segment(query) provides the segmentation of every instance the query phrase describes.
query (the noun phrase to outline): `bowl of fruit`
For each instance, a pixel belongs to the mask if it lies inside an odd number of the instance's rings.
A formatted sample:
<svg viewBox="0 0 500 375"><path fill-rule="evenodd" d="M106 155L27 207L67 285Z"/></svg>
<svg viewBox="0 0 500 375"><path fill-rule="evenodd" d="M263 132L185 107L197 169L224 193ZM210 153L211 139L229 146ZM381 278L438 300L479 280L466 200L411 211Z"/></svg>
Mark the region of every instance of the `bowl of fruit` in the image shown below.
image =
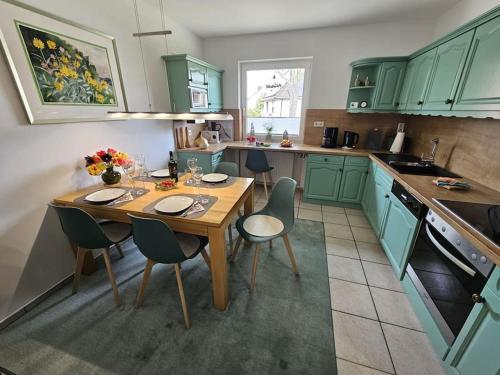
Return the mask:
<svg viewBox="0 0 500 375"><path fill-rule="evenodd" d="M175 180L171 179L167 179L157 182L155 182L155 189L157 190L166 191L177 188L177 186Z"/></svg>
<svg viewBox="0 0 500 375"><path fill-rule="evenodd" d="M292 147L292 145L293 145L291 140L287 139L283 139L280 144L281 147Z"/></svg>

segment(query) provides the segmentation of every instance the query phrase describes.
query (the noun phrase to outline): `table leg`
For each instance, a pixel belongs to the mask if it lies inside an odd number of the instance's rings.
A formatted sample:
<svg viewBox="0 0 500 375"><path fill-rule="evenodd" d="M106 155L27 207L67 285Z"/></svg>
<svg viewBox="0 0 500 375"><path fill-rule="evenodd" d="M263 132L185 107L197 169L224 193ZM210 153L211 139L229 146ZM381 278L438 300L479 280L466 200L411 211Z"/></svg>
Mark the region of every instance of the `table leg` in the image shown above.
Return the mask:
<svg viewBox="0 0 500 375"><path fill-rule="evenodd" d="M213 302L215 308L224 311L227 307L229 300L227 265L225 243L225 227L215 228L210 227L208 230L208 234L210 250L210 255L212 278Z"/></svg>
<svg viewBox="0 0 500 375"><path fill-rule="evenodd" d="M254 212L254 189L252 189L250 193L244 203L244 214L245 216L250 214Z"/></svg>

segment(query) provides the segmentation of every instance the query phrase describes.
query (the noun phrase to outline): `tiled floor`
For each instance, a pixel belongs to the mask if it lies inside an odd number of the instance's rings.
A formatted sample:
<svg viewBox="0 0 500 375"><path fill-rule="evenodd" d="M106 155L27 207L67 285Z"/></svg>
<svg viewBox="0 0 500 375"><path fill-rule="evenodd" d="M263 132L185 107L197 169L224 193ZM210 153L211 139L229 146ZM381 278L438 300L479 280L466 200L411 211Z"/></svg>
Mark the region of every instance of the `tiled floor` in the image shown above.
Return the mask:
<svg viewBox="0 0 500 375"><path fill-rule="evenodd" d="M324 222L333 319L338 371L338 375L375 375L380 374L439 375L444 373L427 337L406 295L402 285L393 272L388 260L366 218L361 210L324 206L302 202L298 193L295 199L296 214L298 218ZM263 207L266 201L264 191L258 187L256 195L256 209Z"/></svg>

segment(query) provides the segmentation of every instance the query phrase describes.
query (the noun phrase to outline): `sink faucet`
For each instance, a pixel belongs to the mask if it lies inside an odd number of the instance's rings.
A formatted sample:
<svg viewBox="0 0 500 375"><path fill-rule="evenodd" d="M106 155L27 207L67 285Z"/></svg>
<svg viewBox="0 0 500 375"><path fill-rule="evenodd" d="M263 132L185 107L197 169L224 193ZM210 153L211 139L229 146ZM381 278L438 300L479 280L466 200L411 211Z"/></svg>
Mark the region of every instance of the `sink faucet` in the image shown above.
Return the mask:
<svg viewBox="0 0 500 375"><path fill-rule="evenodd" d="M422 153L420 162L418 163L425 165L425 166L429 166L433 165L439 142L439 138L434 138L436 139L432 139L432 149L430 155L426 156Z"/></svg>

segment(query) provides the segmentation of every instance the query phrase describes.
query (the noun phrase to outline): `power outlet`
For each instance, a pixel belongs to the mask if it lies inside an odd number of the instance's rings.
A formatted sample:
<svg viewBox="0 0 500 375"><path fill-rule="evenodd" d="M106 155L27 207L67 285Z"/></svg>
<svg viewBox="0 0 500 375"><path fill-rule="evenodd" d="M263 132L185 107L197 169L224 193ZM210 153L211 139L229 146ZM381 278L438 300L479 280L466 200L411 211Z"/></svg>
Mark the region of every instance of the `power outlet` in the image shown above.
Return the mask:
<svg viewBox="0 0 500 375"><path fill-rule="evenodd" d="M323 127L324 125L324 121L314 121L313 126L316 127Z"/></svg>

